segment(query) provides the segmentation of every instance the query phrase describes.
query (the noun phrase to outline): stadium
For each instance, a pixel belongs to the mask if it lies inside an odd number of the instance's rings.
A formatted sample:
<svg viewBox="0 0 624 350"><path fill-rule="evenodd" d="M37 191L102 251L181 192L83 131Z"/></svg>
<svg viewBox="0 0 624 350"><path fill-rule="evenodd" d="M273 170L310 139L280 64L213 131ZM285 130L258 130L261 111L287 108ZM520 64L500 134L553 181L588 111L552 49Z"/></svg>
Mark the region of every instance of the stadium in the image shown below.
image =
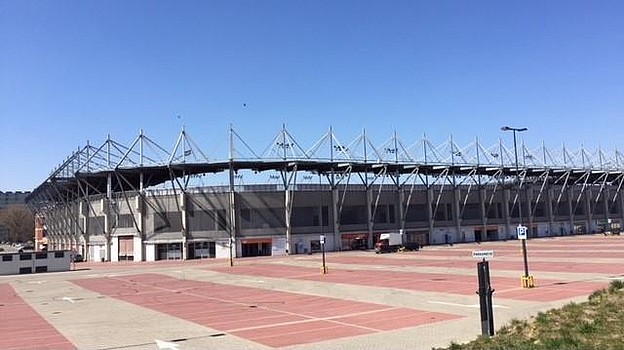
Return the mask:
<svg viewBox="0 0 624 350"><path fill-rule="evenodd" d="M324 248L331 251L372 248L381 232L401 232L407 242L430 245L515 239L518 224L527 225L529 238L591 233L618 233L624 218L624 200L621 193L624 180L623 154L615 151L558 148L549 150L544 144L534 148L516 140L516 134L526 130L504 127L504 140L485 146L479 139L461 146L451 139L436 145L425 137L407 142L394 134L381 144L374 144L364 132L350 142L342 142L331 128L310 146L303 145L283 126L261 151L255 150L230 126L223 152L215 154L205 152L183 127L172 150L151 139L141 131L131 144L125 145L108 138L99 146L89 144L75 151L28 196L26 202L36 214L35 241L38 250L71 249L90 261L150 261L175 259L227 258L312 253L321 250L320 236L325 238Z"/></svg>

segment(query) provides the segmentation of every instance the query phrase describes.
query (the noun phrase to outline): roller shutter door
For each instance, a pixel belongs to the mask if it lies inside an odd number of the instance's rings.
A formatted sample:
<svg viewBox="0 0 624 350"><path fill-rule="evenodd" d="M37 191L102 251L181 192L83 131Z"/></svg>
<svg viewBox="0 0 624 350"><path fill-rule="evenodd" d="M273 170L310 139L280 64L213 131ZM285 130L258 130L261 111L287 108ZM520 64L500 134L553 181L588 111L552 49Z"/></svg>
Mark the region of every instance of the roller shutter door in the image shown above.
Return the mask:
<svg viewBox="0 0 624 350"><path fill-rule="evenodd" d="M117 239L119 239L119 260L133 260L133 250L134 252L133 236L121 236Z"/></svg>

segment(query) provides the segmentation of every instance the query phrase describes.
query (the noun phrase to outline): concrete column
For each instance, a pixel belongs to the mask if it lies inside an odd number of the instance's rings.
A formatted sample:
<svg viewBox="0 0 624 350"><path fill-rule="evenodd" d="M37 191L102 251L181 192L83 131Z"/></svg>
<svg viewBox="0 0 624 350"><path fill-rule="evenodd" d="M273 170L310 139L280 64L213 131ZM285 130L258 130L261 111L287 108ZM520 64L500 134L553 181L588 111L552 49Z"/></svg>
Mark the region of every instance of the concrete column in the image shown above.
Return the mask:
<svg viewBox="0 0 624 350"><path fill-rule="evenodd" d="M181 223L182 229L181 227L182 243L182 260L188 260L188 236L189 236L187 223L188 221L187 200L186 195L183 191L179 194L180 198L179 199L180 207L179 209L181 213Z"/></svg>
<svg viewBox="0 0 624 350"><path fill-rule="evenodd" d="M110 210L110 202L108 198L104 198L106 199L102 199L104 210L102 211L104 218L103 233L106 241L105 246L105 261L111 261L112 245L111 229Z"/></svg>
<svg viewBox="0 0 624 350"><path fill-rule="evenodd" d="M410 209L406 207L405 198L404 188L400 185L397 189L398 212L399 218L399 230L405 230L405 211Z"/></svg>
<svg viewBox="0 0 624 350"><path fill-rule="evenodd" d="M554 228L554 219L553 202L552 204L553 198L553 188L549 185L546 190L546 209L548 220L548 234L549 236L553 236L555 235Z"/></svg>
<svg viewBox="0 0 624 350"><path fill-rule="evenodd" d="M285 216L286 251L287 256L291 251L292 232L291 221L291 211L292 193L288 185L286 185L285 190L284 202Z"/></svg>
<svg viewBox="0 0 624 350"><path fill-rule="evenodd" d="M332 207L332 216L333 218L332 229L334 241L334 250L342 250L341 243L340 225L339 210L339 192L337 188L333 186L332 191L332 199L331 203Z"/></svg>
<svg viewBox="0 0 624 350"><path fill-rule="evenodd" d="M73 218L74 214L72 209L68 206L66 206L65 209L65 218L67 230L68 233L71 238L71 249L74 250L78 251L78 240L76 227L75 227Z"/></svg>
<svg viewBox="0 0 624 350"><path fill-rule="evenodd" d="M106 261L111 261L112 255L111 249L112 243L111 221L110 219L111 209L112 187L112 174L109 173L107 179L107 190L106 197L103 201L104 223L104 235L106 239Z"/></svg>
<svg viewBox="0 0 624 350"><path fill-rule="evenodd" d="M144 195L145 194L144 187L144 173L140 171L139 178L139 189L140 195L137 195L135 206L136 210L139 214L138 223L138 231L140 243L140 250L135 248L135 252L137 252L140 254L135 254L135 261L146 261L146 245L145 241L147 240L145 224L146 216L146 201Z"/></svg>
<svg viewBox="0 0 624 350"><path fill-rule="evenodd" d="M89 198L89 187L85 186L84 198L81 202L81 205L84 210L81 210L84 217L84 233L85 237L84 242L85 246L84 255L84 259L87 261L94 261L93 257L91 257L91 253L89 244L90 240L90 222L89 218L91 214L92 208L92 204ZM97 213L93 213L96 217L97 217Z"/></svg>
<svg viewBox="0 0 624 350"><path fill-rule="evenodd" d="M529 238L533 238L538 236L536 232L534 232L533 227L534 218L533 217L533 207L532 203L533 197L533 188L530 186L525 188L525 197L524 195L526 206L524 207L528 210L522 212L526 214L528 225L528 234Z"/></svg>
<svg viewBox="0 0 624 350"><path fill-rule="evenodd" d="M229 186L228 199L229 229L230 243L229 241L230 253L230 264L233 265L233 259L236 255L236 237L238 236L237 211L236 195L234 185L234 178L235 172L230 164L229 175Z"/></svg>
<svg viewBox="0 0 624 350"><path fill-rule="evenodd" d="M620 223L620 230L621 234L624 234L624 226L623 228L624 222L624 196L621 191L621 188L619 192L620 193L617 193L619 200Z"/></svg>
<svg viewBox="0 0 624 350"><path fill-rule="evenodd" d="M506 240L509 236L510 238L511 230L511 220L509 206L510 202L511 190L508 188L504 188L503 191L503 201L502 205L503 209L503 216L505 220L505 231L504 235Z"/></svg>
<svg viewBox="0 0 624 350"><path fill-rule="evenodd" d="M89 249L89 239L90 237L89 232L90 228L89 219L89 206L87 200L81 202L81 219L83 220L84 238L84 259L87 261L91 261Z"/></svg>
<svg viewBox="0 0 624 350"><path fill-rule="evenodd" d="M429 226L429 244L431 244L433 240L434 230L434 223L433 202L433 188L429 186L427 188L427 195L426 197Z"/></svg>
<svg viewBox="0 0 624 350"><path fill-rule="evenodd" d="M70 251L72 248L72 244L73 242L70 228L68 224L67 209L66 205L61 209L59 209L59 214L61 229L64 235L67 239Z"/></svg>
<svg viewBox="0 0 624 350"><path fill-rule="evenodd" d="M453 190L454 190L454 218L456 234L456 241L459 241L461 237L461 224L462 220L461 215L461 190L459 186L455 186Z"/></svg>
<svg viewBox="0 0 624 350"><path fill-rule="evenodd" d="M374 220L372 210L372 189L369 185L366 190L366 196L367 230L367 245L369 249L373 247L373 230Z"/></svg>
<svg viewBox="0 0 624 350"><path fill-rule="evenodd" d="M481 219L482 231L485 239L487 239L487 215L486 208L485 199L487 195L486 190L483 186L479 186L479 199L480 207Z"/></svg>
<svg viewBox="0 0 624 350"><path fill-rule="evenodd" d="M593 221L592 204L592 190L588 187L584 192L583 194L584 198L583 197L585 209L586 227L586 233L591 233L592 231L594 220Z"/></svg>
<svg viewBox="0 0 624 350"><path fill-rule="evenodd" d="M574 233L574 209L572 201L573 201L573 193L570 187L569 187L565 190L567 191L568 207L569 215L570 229L570 233Z"/></svg>
<svg viewBox="0 0 624 350"><path fill-rule="evenodd" d="M137 233L139 237L140 241L141 249L134 249L134 261L145 261L145 251L144 247L145 235L144 229L145 225L145 206L144 199L141 195L137 195L134 200L134 204L133 213L135 215L135 219L137 227Z"/></svg>
<svg viewBox="0 0 624 350"><path fill-rule="evenodd" d="M608 186L605 186L603 191L602 198L603 199L604 215L605 223L608 224L610 218L609 205L610 192Z"/></svg>

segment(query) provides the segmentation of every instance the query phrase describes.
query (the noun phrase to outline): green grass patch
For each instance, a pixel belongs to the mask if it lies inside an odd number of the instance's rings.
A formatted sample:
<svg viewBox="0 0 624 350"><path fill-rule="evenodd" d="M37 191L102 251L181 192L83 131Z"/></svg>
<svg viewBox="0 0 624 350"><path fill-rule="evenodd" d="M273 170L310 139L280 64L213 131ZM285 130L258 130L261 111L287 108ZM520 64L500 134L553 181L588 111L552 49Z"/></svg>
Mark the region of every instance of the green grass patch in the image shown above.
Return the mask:
<svg viewBox="0 0 624 350"><path fill-rule="evenodd" d="M463 344L454 343L445 348L439 348L433 350L617 350L624 349L624 280L614 280L607 289L600 290L591 294L586 302L580 303L570 303L559 309L553 309L546 312L541 312L528 320L512 320L509 324L502 328L492 337L482 336L471 342Z"/></svg>

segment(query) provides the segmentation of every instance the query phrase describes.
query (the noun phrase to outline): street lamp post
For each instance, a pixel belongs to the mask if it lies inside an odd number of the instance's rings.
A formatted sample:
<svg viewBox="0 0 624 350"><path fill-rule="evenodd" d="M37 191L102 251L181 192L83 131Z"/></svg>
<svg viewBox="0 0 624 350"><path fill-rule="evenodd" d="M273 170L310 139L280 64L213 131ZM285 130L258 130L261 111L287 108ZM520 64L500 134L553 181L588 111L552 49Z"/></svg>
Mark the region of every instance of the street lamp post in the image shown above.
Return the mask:
<svg viewBox="0 0 624 350"><path fill-rule="evenodd" d="M526 241L527 237L526 236L527 229L522 224L523 220L522 213L522 204L520 186L519 168L516 135L517 132L523 132L529 130L525 127L521 128L517 128L505 126L500 129L503 131L511 131L513 132L516 179L516 187L519 203L518 209L519 211L519 224L517 228L518 239L520 239L522 244L522 249L524 265L524 275L521 279L522 288L532 288L535 286L533 276L529 275Z"/></svg>

